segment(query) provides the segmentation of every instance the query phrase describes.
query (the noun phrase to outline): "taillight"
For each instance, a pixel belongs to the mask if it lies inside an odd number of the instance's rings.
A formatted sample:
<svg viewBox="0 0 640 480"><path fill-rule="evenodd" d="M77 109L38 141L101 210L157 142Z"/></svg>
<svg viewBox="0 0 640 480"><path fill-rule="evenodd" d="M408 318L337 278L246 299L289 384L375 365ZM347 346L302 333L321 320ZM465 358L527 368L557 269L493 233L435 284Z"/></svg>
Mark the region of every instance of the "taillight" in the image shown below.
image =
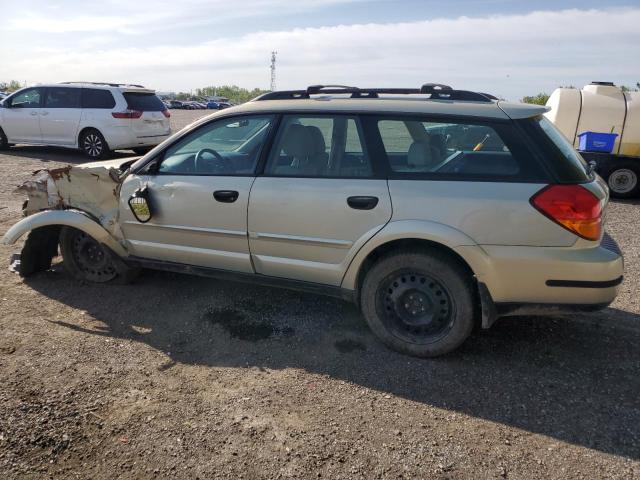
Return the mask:
<svg viewBox="0 0 640 480"><path fill-rule="evenodd" d="M143 113L142 111L132 110L129 109L122 112L112 112L112 116L115 118L124 119L136 119L141 117Z"/></svg>
<svg viewBox="0 0 640 480"><path fill-rule="evenodd" d="M166 110L162 110L163 115L167 118L170 118L170 113L168 109L164 109Z"/></svg>
<svg viewBox="0 0 640 480"><path fill-rule="evenodd" d="M543 214L555 222L578 236L588 240L597 240L601 237L602 225L602 208L600 200L589 190L580 185L549 185L535 194L530 201L533 206Z"/></svg>

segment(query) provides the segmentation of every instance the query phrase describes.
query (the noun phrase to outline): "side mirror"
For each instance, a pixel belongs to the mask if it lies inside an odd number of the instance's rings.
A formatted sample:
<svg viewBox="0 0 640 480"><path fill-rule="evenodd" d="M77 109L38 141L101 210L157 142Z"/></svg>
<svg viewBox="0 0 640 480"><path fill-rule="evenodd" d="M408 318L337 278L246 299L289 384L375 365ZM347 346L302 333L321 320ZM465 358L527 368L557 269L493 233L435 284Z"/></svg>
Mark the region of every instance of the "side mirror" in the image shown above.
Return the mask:
<svg viewBox="0 0 640 480"><path fill-rule="evenodd" d="M149 193L147 187L145 187L135 191L128 201L129 206L134 216L139 222L144 223L148 222L152 217L152 211L149 199Z"/></svg>

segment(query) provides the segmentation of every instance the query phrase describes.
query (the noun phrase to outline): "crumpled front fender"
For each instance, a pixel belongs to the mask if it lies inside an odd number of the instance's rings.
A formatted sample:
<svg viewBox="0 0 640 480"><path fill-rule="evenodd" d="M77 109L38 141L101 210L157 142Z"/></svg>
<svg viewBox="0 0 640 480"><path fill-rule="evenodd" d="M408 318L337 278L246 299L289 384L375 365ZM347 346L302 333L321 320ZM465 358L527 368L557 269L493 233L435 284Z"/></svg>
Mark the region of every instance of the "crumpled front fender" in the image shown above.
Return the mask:
<svg viewBox="0 0 640 480"><path fill-rule="evenodd" d="M3 237L2 242L7 245L12 245L24 234L36 228L55 225L68 226L81 230L92 237L97 241L109 247L113 252L122 257L127 257L129 252L113 237L109 233L103 226L84 212L80 210L70 209L64 210L48 210L37 213L24 218L9 229Z"/></svg>

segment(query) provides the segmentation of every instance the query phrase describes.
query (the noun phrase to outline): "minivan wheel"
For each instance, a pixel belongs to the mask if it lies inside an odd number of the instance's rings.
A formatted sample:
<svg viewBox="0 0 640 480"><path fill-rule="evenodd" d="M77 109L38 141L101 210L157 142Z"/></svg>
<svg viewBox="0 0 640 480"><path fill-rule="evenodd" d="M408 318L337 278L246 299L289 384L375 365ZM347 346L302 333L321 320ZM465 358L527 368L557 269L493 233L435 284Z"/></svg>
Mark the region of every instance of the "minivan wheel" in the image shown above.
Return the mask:
<svg viewBox="0 0 640 480"><path fill-rule="evenodd" d="M109 148L102 134L98 130L90 129L83 132L80 138L80 147L87 157L96 160L106 158L110 154Z"/></svg>
<svg viewBox="0 0 640 480"><path fill-rule="evenodd" d="M628 198L636 196L640 191L640 185L638 181L639 173L637 169L630 165L620 165L610 172L607 180L612 196L619 198Z"/></svg>
<svg viewBox="0 0 640 480"><path fill-rule="evenodd" d="M10 146L8 142L8 140L3 130L0 127L0 150L2 150L6 149Z"/></svg>
<svg viewBox="0 0 640 480"><path fill-rule="evenodd" d="M373 332L389 347L400 352L419 357L434 357L450 352L463 343L473 329L474 317L472 281L466 271L448 256L434 253L411 252L392 254L381 259L369 270L362 285L361 306L363 314Z"/></svg>
<svg viewBox="0 0 640 480"><path fill-rule="evenodd" d="M85 282L100 283L127 283L135 277L138 271L129 267L118 257L106 247L84 232L71 227L63 227L60 234L60 249L63 259L63 263L68 272L78 280Z"/></svg>

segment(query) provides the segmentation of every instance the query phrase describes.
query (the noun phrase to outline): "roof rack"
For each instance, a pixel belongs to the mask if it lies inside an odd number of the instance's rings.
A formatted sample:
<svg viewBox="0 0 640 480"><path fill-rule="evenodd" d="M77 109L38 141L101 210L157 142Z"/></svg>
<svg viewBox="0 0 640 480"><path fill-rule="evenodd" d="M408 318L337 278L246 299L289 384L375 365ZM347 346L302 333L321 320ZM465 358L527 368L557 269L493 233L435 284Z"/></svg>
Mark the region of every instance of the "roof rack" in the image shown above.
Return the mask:
<svg viewBox="0 0 640 480"><path fill-rule="evenodd" d="M100 82L80 81L68 81L59 83L63 84L81 84L102 85L114 87L128 87L147 88L142 85L134 84L127 84L107 82Z"/></svg>
<svg viewBox="0 0 640 480"><path fill-rule="evenodd" d="M268 92L256 98L255 101L274 100L309 99L313 95L350 94L350 98L379 98L381 94L403 95L427 94L431 96L427 100L454 100L484 102L491 102L498 99L494 96L489 94L463 90L456 90L447 85L432 83L428 83L419 88L360 88L351 86L337 85L316 85L310 86L305 90L292 90Z"/></svg>

